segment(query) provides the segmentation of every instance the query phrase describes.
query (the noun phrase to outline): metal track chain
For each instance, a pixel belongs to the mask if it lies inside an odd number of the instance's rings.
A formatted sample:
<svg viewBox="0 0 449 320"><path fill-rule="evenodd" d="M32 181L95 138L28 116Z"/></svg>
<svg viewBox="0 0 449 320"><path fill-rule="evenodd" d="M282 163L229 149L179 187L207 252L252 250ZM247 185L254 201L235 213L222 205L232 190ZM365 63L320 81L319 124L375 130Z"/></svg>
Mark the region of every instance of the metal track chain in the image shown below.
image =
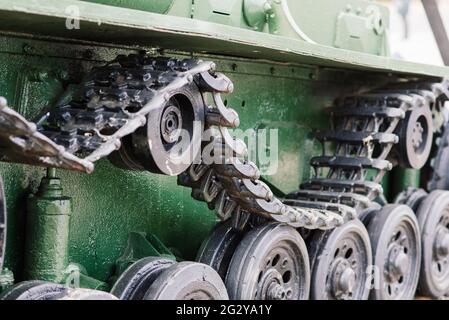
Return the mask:
<svg viewBox="0 0 449 320"><path fill-rule="evenodd" d="M296 228L303 227L309 229L332 229L355 217L358 206L365 206L377 195L383 193L379 183L382 177L393 165L386 159L397 139L394 131L407 110L420 104L429 103L437 99L436 93L429 90L397 93L380 92L345 98L340 101L330 111L334 126L331 132L319 136L325 145L328 140L336 143L335 153L329 157L324 149L323 156L314 158L312 164L316 171L316 177L305 184L293 199L277 199L267 185L260 180L260 172L255 164L246 161L247 149L243 141L234 139L227 128L237 128L240 122L237 112L225 106L220 94L233 92L233 84L227 77L214 71L215 66L213 62L159 58L155 59L142 55L132 55L127 57L121 56L106 66L94 69L87 79L84 92L70 101L55 108L37 125L29 122L16 112L7 106L5 99L0 99L0 139L1 161L24 163L88 172L94 171L94 163L121 147L121 139L145 125L150 112L165 105L173 92L195 81L205 95L209 92L213 98L214 106L207 109L206 126L216 129L212 137L214 158L221 161L209 164L200 159L178 178L178 184L192 188L192 195L195 199L206 202L224 220L233 218L235 227L242 227L254 215L288 224ZM372 181L366 181L370 169L378 170L377 174ZM376 145L380 146L380 154L373 158ZM328 168L325 179L322 176L324 167Z"/></svg>
<svg viewBox="0 0 449 320"><path fill-rule="evenodd" d="M346 97L338 100L332 108L328 109L331 117L331 131L318 134L318 138L323 144L323 156L312 158L311 163L315 171L315 177L301 185L300 190L290 196L293 204L298 199L303 199L345 204L355 209L359 212L369 207L372 201L384 193L380 183L386 172L393 168L391 153L392 149L400 141L396 131L401 120L405 118L407 111L428 105L433 113L434 131L439 132L444 124L443 105L449 98L449 83L445 81L437 84L415 83L416 88L406 89L400 86L386 90ZM331 144L335 148L328 148Z"/></svg>
<svg viewBox="0 0 449 320"><path fill-rule="evenodd" d="M220 94L231 90L224 90L220 88L233 88L232 81L222 74L216 74L213 79L207 75L202 78L202 90L212 93L214 106L209 108L206 119L206 127L216 127L215 134L211 137L214 159L219 159L220 161L209 164L202 162L192 165L189 170L178 176L178 184L184 186L192 188L192 197L197 200L207 202L210 208L216 210L217 214L222 220L233 219L235 228L243 228L251 216L255 215L287 224L296 228L319 229L325 230L334 228L351 219L355 218L355 211L345 205L314 201L300 201L290 206L274 196L268 185L260 180L261 173L255 164L246 160L247 156L247 147L243 141L235 140L227 128L236 128L240 123L239 117L236 111L225 106Z"/></svg>
<svg viewBox="0 0 449 320"><path fill-rule="evenodd" d="M163 107L173 92L194 81L194 77L207 72L214 68L214 63L190 60L154 59L139 55L132 55L128 57L120 56L113 62L105 67L95 68L86 80L85 91L68 103L57 106L41 120L38 126L28 121L8 106L4 98L0 98L0 139L1 161L54 167L91 173L94 169L94 162L107 156L121 147L121 139L146 124L148 114L153 110Z"/></svg>

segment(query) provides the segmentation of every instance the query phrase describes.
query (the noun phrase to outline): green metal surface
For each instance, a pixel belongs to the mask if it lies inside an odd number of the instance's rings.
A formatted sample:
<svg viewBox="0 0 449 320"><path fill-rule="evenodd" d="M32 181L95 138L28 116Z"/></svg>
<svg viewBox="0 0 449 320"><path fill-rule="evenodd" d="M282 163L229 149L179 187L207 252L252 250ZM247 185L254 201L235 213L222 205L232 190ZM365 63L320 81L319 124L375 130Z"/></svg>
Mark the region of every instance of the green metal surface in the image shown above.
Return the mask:
<svg viewBox="0 0 449 320"><path fill-rule="evenodd" d="M326 0L233 0L204 0L198 1L182 0L149 1L105 0L85 0L91 2L133 9L155 13L173 15L227 25L297 39L305 40L325 45L379 55L387 55L386 45L387 40L385 31L389 24L389 14L386 8L372 2L356 0L335 0L330 3ZM320 28L315 28L315 22L318 18L320 22ZM189 10L178 10L188 6Z"/></svg>
<svg viewBox="0 0 449 320"><path fill-rule="evenodd" d="M404 168L395 168L395 169L392 175L392 181L393 187L390 194L390 200L393 201L395 196L408 188L420 188L420 183L421 173L419 170Z"/></svg>
<svg viewBox="0 0 449 320"><path fill-rule="evenodd" d="M30 280L35 279L40 279L52 282L61 282L63 279L63 274L69 263L68 258L70 217L72 206L70 197L64 196L60 179L56 177L56 169L48 169L47 175L42 180L37 193L31 196L28 202L26 240L25 273L25 278Z"/></svg>
<svg viewBox="0 0 449 320"><path fill-rule="evenodd" d="M3 269L1 273L0 274L0 292L1 292L10 287L14 284L14 276L13 272L8 269Z"/></svg>
<svg viewBox="0 0 449 320"><path fill-rule="evenodd" d="M135 0L129 1L131 0L83 0L85 1L94 3L103 4L120 7L132 9L152 12L161 14L166 13L170 9L173 4L174 0L161 0L157 1L139 0Z"/></svg>
<svg viewBox="0 0 449 320"><path fill-rule="evenodd" d="M300 183L311 176L309 158L320 153L322 146L314 139L313 130L328 128L328 120L323 111L337 96L380 86L399 75L406 77L437 77L449 75L448 69L405 62L380 56L388 52L381 44L365 43L358 50L377 51L372 55L340 49L331 46L351 47L359 45L348 40L351 36L354 5L340 19L340 37L336 44L322 31L332 27L329 23L320 30L310 28L313 17L306 14L325 0L302 2L307 10L296 10L304 24L304 31L316 40L326 44L314 44L282 35L282 21L270 27L270 21L251 30L242 8L243 1L207 1L193 10L191 1L160 2L160 7L144 1L95 1L119 6L106 6L102 4L67 0L13 1L0 0L0 95L6 97L11 106L31 120L37 117L63 97L63 93L76 87L92 67L110 61L120 54L134 53L142 49L154 54L214 60L219 70L231 77L235 87L234 93L226 97L226 104L239 112L242 130L276 129L279 146L270 145L265 153L279 153L278 159L271 164L273 173L263 177L281 193L286 194L297 189ZM46 169L31 166L0 164L0 173L4 179L8 211L8 230L6 267L14 272L15 280L39 278L92 288L106 289L108 281L133 260L147 254L175 255L178 259L193 259L200 244L217 220L205 204L193 200L188 189L177 186L176 178L156 175L146 172L129 172L116 168L107 160L101 160L92 175L57 170L65 195L71 198L71 215L65 198L58 194L50 197L40 194L28 209L25 203L30 194L36 194ZM80 29L66 29L67 9L69 5L77 5L80 15ZM339 0L323 15L336 18L343 2ZM227 13L236 9L239 5L239 18L230 22ZM405 173L399 179L402 186L415 178ZM0 285L10 281L12 274L0 275ZM144 10L171 14L170 18ZM391 184L385 179L386 192ZM271 169L258 161L262 169ZM261 16L253 12L256 21ZM359 2L352 0L345 2L354 4Z"/></svg>
<svg viewBox="0 0 449 320"><path fill-rule="evenodd" d="M74 263L70 263L64 271L62 275L63 275L62 281L58 281L62 284L66 285L67 287L78 288L83 288L106 291L110 290L111 286L107 283L103 281L98 280L87 275L87 271L82 265ZM43 256L42 259L46 259Z"/></svg>
<svg viewBox="0 0 449 320"><path fill-rule="evenodd" d="M171 250L176 251L185 259L193 259L201 242L218 218L205 205L190 198L190 190L177 186L176 178L157 175L145 172L127 172L114 167L108 160L99 162L93 175L88 175L58 170L57 175L61 180L65 195L72 197L73 209L70 222L69 249L68 262L77 263L83 267L88 275L101 281L107 281L114 273L115 262L125 250L130 232L143 232L157 236ZM279 162L277 173L266 178L285 193L295 191L302 180L311 175L308 161L312 155L320 150L318 142L313 139L312 128L326 128L328 119L322 117L322 108L328 106L336 96L370 84L378 85L387 79L366 73L360 74L349 71L316 68L311 66L278 64L220 57L205 57L198 54L197 58L216 60L219 68L231 77L235 85L235 92L227 98L228 105L234 107L241 116L243 130L262 128L280 128ZM113 59L116 55L131 53L131 49L49 41L3 36L0 42L0 66L3 76L0 80L3 95L17 108L30 117L38 115L41 110L61 97L63 88L78 83L92 66ZM25 232L24 223L30 214L26 209L25 202L30 193L36 192L45 169L28 166L0 164L0 171L5 181L9 219L6 264L15 274L17 280L23 279ZM49 76L45 82L38 81L33 77L24 77L31 70L38 74L45 72ZM61 73L68 74L68 77L60 77ZM169 56L177 54L169 51ZM18 98L25 95L27 99Z"/></svg>
<svg viewBox="0 0 449 320"><path fill-rule="evenodd" d="M77 39L114 44L153 46L159 48L237 56L256 59L267 59L275 61L300 63L325 67L335 67L408 74L417 74L440 77L449 75L448 68L418 64L370 54L335 48L328 45L315 44L304 41L271 34L236 28L232 26L182 17L170 16L123 8L70 0L42 0L34 2L23 0L8 1L0 0L0 29L15 32L37 34L68 39ZM67 8L75 4L78 8L80 29L68 29L65 22L72 17L67 13ZM314 23L310 28L319 29Z"/></svg>
<svg viewBox="0 0 449 320"><path fill-rule="evenodd" d="M173 260L176 260L176 258L170 250L161 242L154 235L136 232L131 232L128 239L127 246L124 251L122 255L118 258L115 264L115 272L113 279L118 277L122 273L131 265L141 259L147 257L161 257Z"/></svg>

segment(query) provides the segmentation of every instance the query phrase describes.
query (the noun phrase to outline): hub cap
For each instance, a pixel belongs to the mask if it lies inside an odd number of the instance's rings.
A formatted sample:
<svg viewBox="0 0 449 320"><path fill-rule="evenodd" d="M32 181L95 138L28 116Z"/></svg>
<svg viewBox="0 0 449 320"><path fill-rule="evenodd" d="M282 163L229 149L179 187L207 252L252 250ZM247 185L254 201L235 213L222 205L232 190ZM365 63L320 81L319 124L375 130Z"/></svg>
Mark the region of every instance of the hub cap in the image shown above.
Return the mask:
<svg viewBox="0 0 449 320"><path fill-rule="evenodd" d="M383 290L390 296L393 298L402 296L404 292L408 290L406 278L414 275L410 275L411 260L416 259L416 257L411 256L413 253L411 247L413 246L414 236L410 234L410 230L407 230L406 226L400 226L390 239L390 242L387 248L387 258L385 262L384 269L385 281Z"/></svg>
<svg viewBox="0 0 449 320"><path fill-rule="evenodd" d="M298 284L294 283L292 276L296 273L294 259L295 259L294 252L290 250L280 249L275 249L267 257L265 269L259 273L258 289L255 297L259 300L287 300L292 298L292 296L297 296L299 288Z"/></svg>
<svg viewBox="0 0 449 320"><path fill-rule="evenodd" d="M161 133L163 138L165 142L170 144L177 142L181 134L182 124L182 117L181 112L177 106L168 106L165 110L162 116L161 123Z"/></svg>
<svg viewBox="0 0 449 320"><path fill-rule="evenodd" d="M339 245L334 252L334 259L331 268L330 279L328 280L331 291L334 298L347 300L353 298L355 289L357 291L357 274L361 274L363 266L359 263L363 260L363 253L358 250L359 245L356 239L351 238L347 238L339 243Z"/></svg>

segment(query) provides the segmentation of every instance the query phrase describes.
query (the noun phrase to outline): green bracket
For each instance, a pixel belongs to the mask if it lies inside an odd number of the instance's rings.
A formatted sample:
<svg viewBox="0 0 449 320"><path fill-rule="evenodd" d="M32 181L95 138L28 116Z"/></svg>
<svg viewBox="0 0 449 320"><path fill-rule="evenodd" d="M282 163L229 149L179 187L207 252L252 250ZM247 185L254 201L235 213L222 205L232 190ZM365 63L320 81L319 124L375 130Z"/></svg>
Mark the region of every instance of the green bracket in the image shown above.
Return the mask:
<svg viewBox="0 0 449 320"><path fill-rule="evenodd" d="M70 263L66 270L64 272L64 283L67 287L74 288L84 288L105 291L109 291L110 289L109 285L106 283L88 276L85 268L78 264L74 263Z"/></svg>
<svg viewBox="0 0 449 320"><path fill-rule="evenodd" d="M116 276L120 275L123 272L133 263L143 258L148 257L161 257L170 259L177 260L176 256L174 255L172 251L165 246L157 237L151 234L147 234L142 232L132 232L129 234L127 246L122 256L117 259L116 264Z"/></svg>

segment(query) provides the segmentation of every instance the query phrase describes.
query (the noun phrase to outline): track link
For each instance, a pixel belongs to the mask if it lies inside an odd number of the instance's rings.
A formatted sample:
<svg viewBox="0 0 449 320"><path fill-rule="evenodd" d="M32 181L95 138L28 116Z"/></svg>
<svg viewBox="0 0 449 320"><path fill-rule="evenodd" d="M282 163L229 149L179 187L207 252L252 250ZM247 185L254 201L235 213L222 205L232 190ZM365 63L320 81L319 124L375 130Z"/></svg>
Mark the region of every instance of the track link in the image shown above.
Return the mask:
<svg viewBox="0 0 449 320"><path fill-rule="evenodd" d="M148 115L154 110L164 106L172 93L193 82L197 84L203 95L210 94L213 99L213 107L206 107L206 128L214 128L213 134L207 142L212 143L214 158L222 159L217 163L208 163L203 157L197 161L185 172L178 176L178 184L192 188L192 195L195 199L206 202L224 220L233 218L235 227L240 228L254 215L300 228L329 230L356 218L356 209L367 207L374 198L383 192L379 184L383 176L394 165L387 159L398 140L395 130L409 109L437 101L436 94L429 90L407 91L400 93L378 92L347 97L339 100L328 110L332 120L332 130L318 136L323 143L323 155L313 158L311 164L317 173L313 179L303 184L302 188L288 199L277 199L267 185L260 180L260 172L255 164L247 161L247 149L243 141L235 140L227 129L237 127L240 123L237 112L225 106L220 94L233 92L233 84L227 77L214 71L215 66L213 62L148 57L144 55L119 56L106 66L93 69L85 81L83 90L51 110L37 125L26 120L7 105L4 99L0 100L0 143L2 150L2 161L23 163L81 171L91 173L95 162L121 148L122 139L146 124ZM328 142L335 145L334 152L327 154ZM368 181L369 172L378 172Z"/></svg>
<svg viewBox="0 0 449 320"><path fill-rule="evenodd" d="M331 131L316 135L323 145L323 155L311 159L311 164L315 171L315 177L301 185L300 190L288 197L295 199L303 199L345 204L354 208L359 212L369 207L374 199L384 193L380 184L386 172L390 171L398 162L400 137L398 131L400 124L406 117L407 113L416 108L422 108L429 107L434 116L434 131L439 132L443 123L441 122L442 102L449 99L448 90L448 81L438 84L421 83L417 84L408 84L410 89L406 90L402 88L383 90L345 97L337 100L334 106L328 109L331 120Z"/></svg>

